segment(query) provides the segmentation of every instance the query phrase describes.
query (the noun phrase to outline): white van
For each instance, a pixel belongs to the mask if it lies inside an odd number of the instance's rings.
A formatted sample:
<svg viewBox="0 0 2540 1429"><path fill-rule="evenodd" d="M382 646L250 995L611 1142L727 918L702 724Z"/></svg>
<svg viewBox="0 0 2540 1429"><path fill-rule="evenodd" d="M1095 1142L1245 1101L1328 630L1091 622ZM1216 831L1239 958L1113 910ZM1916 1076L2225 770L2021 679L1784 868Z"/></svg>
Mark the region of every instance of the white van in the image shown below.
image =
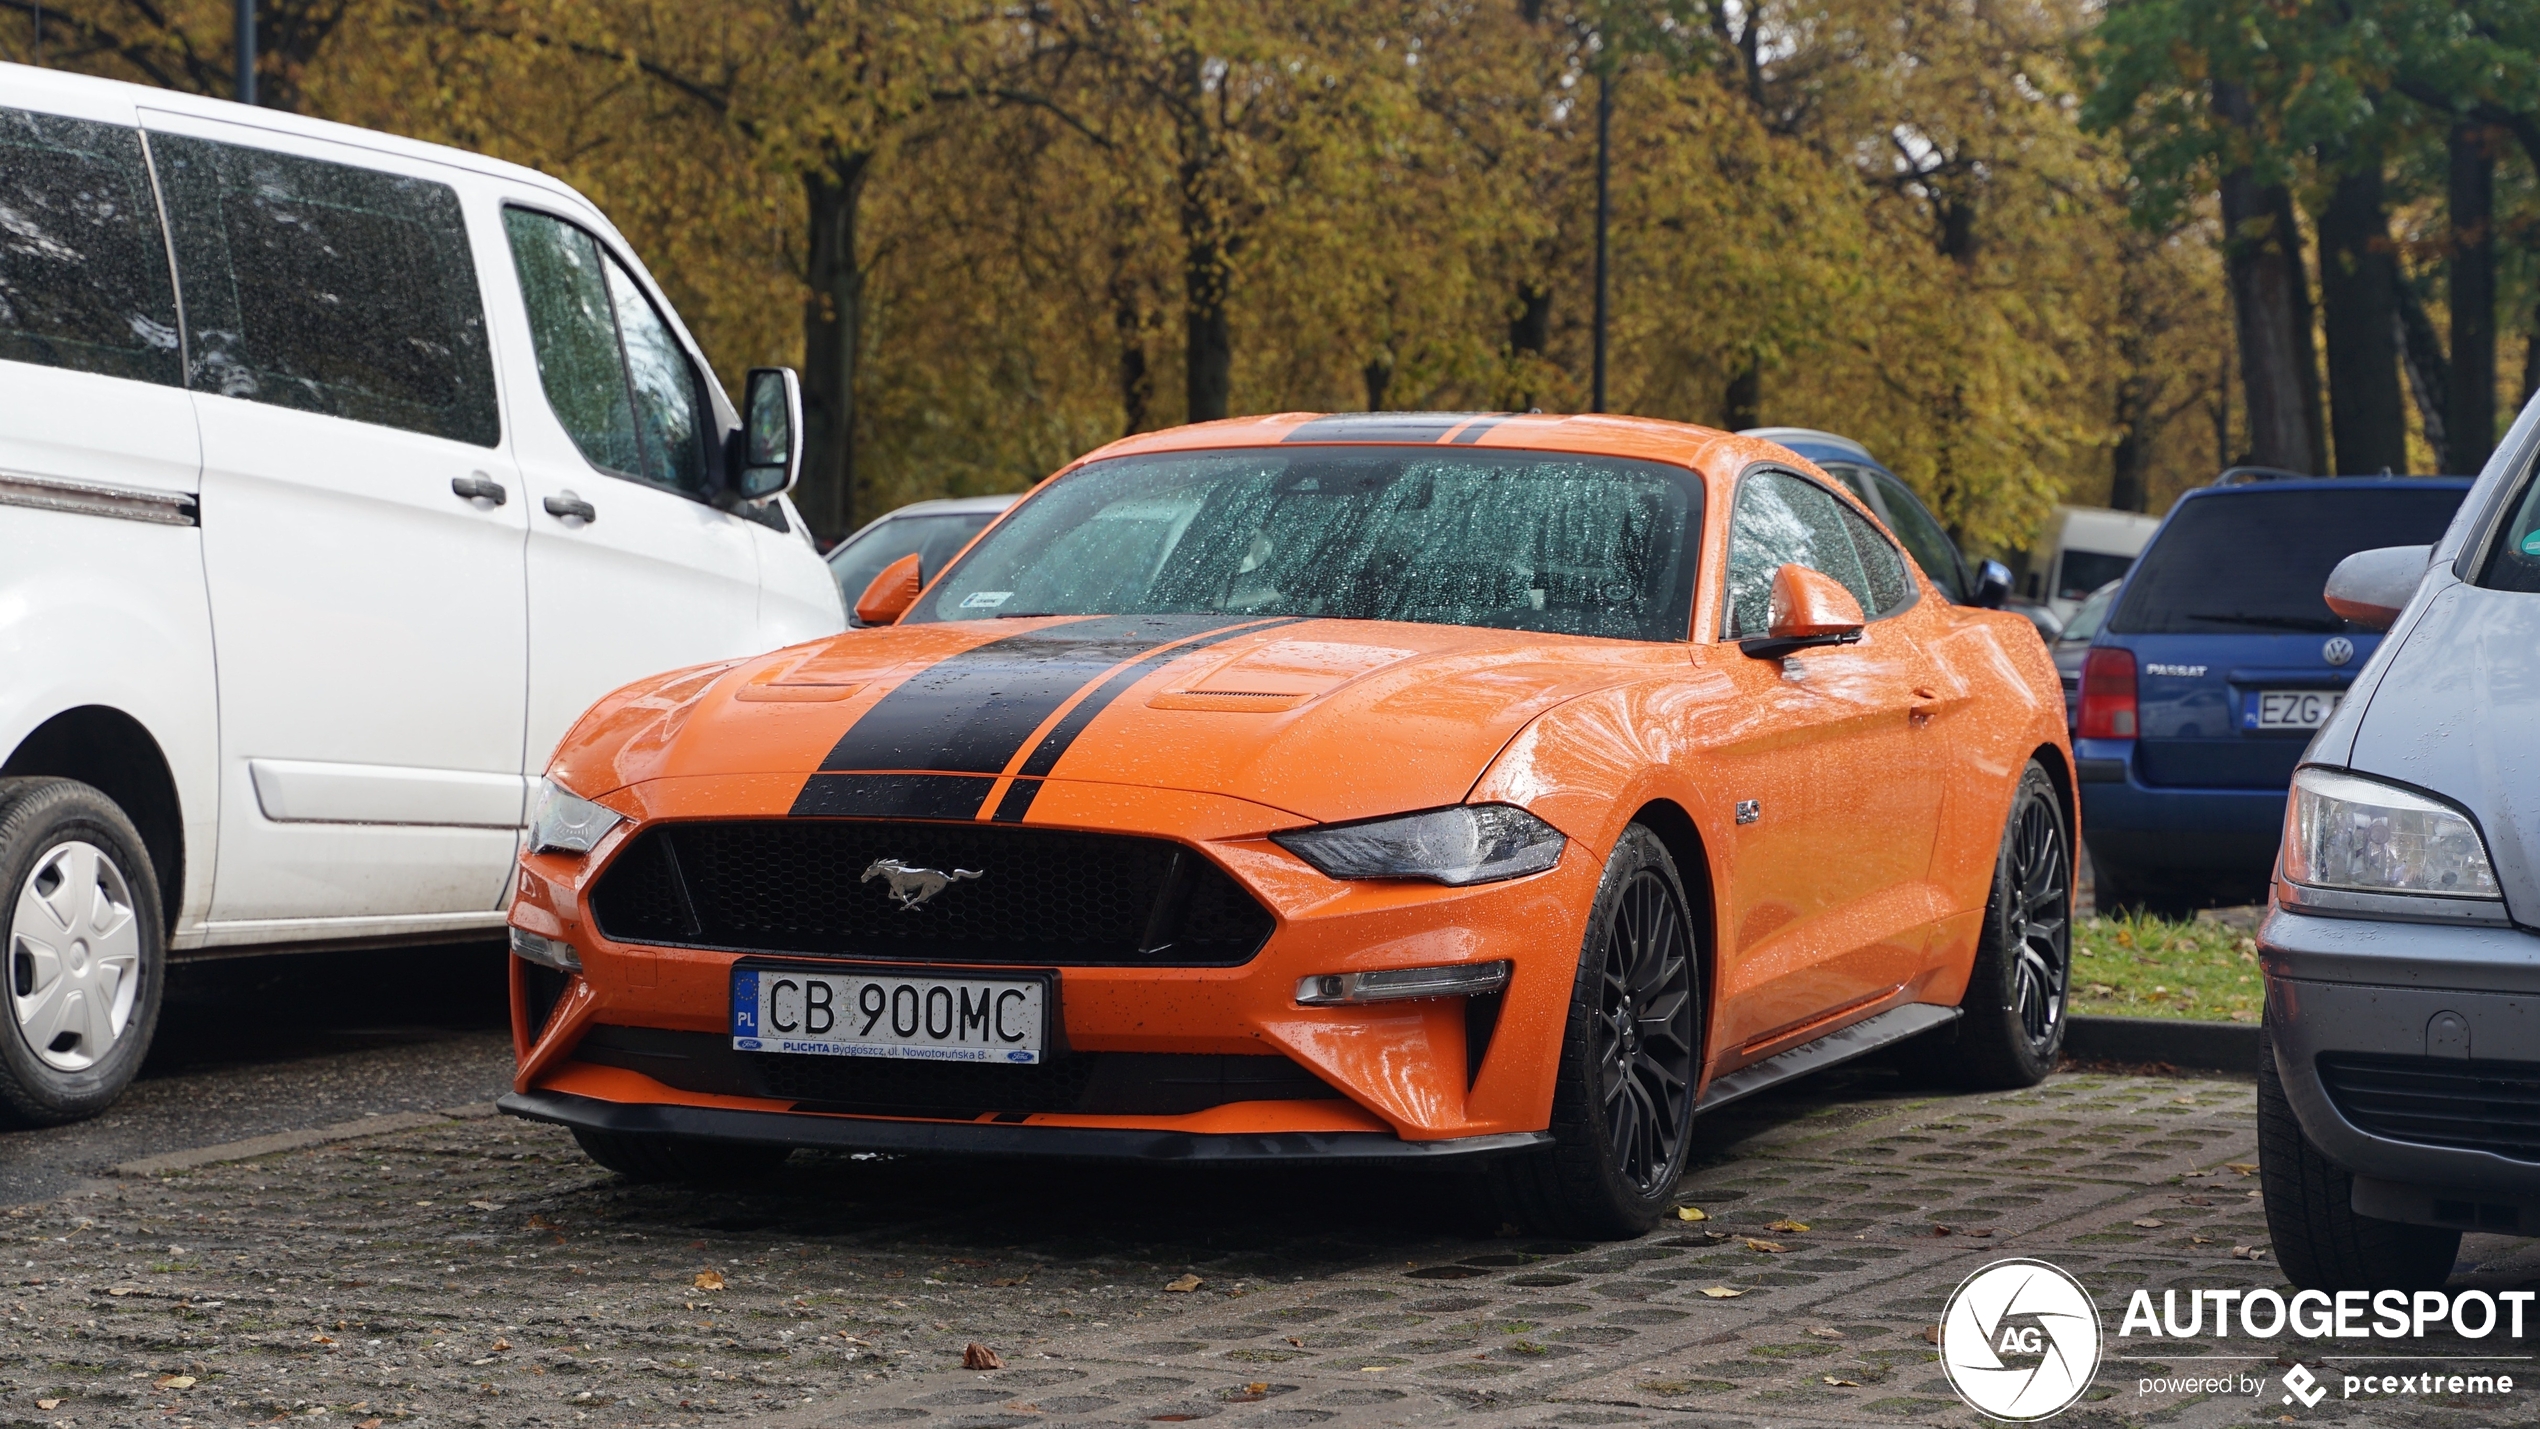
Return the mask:
<svg viewBox="0 0 2540 1429"><path fill-rule="evenodd" d="M2092 592L2127 573L2161 522L2158 517L2142 513L2090 507L2057 506L2033 549L2029 574L2023 588L2028 600L2051 611L2059 627L2068 621Z"/></svg>
<svg viewBox="0 0 2540 1429"><path fill-rule="evenodd" d="M799 388L788 370L752 372L750 439L692 339L605 216L559 181L480 156L278 113L28 67L0 65L0 750L0 896L9 912L0 1117L47 1123L95 1113L128 1083L154 1031L166 959L252 949L391 946L497 934L535 780L568 724L601 693L649 672L760 651L843 629L839 591L784 494L799 462Z"/></svg>

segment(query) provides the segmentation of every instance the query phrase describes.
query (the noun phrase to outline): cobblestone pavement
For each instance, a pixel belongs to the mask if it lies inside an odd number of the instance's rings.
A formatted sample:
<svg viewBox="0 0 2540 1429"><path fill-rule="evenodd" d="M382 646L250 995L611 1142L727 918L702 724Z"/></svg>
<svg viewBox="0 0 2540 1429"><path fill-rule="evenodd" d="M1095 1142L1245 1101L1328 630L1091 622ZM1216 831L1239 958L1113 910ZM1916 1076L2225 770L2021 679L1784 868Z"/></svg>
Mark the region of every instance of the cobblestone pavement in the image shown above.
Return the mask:
<svg viewBox="0 0 2540 1429"><path fill-rule="evenodd" d="M1773 1426L1983 1422L1951 1396L1925 1335L1951 1288L1979 1266L2015 1254L2052 1260L2090 1285L2109 1334L2096 1387L2057 1425L2355 1423L2466 1426L2539 1421L2527 1386L2506 1398L2279 1404L2280 1349L2340 1376L2320 1355L2393 1353L2393 1346L2214 1342L2170 1350L2269 1356L2208 1363L2115 1334L2129 1291L2277 1285L2254 1192L2250 1083L2067 1072L2026 1093L1941 1097L1862 1070L1828 1074L1702 1122L1705 1156L1680 1198L1710 1214L1627 1244L1589 1245L1491 1233L1452 1180L1368 1172L1246 1172L799 1156L771 1183L732 1192L628 1186L596 1170L559 1131L488 1116L77 1193L0 1217L0 1424L218 1426L298 1415L351 1426L489 1424L1076 1425L1222 1420L1231 1428L1321 1424ZM2540 1284L2540 1254L2485 1236L2468 1243L2454 1287ZM2264 1397L2140 1393L2146 1377L2233 1372L2267 1376ZM2410 1351L2519 1355L2527 1342L2427 1340ZM995 1372L960 1368L972 1341L1003 1357Z"/></svg>

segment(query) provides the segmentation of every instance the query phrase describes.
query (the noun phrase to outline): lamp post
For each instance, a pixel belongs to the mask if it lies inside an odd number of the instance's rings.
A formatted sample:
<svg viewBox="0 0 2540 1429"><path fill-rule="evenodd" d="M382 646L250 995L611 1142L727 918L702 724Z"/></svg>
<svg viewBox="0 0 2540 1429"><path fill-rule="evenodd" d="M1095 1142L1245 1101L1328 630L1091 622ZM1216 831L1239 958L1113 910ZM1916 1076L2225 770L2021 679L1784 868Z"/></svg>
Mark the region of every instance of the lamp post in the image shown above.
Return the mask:
<svg viewBox="0 0 2540 1429"><path fill-rule="evenodd" d="M1610 131L1612 112L1612 72L1610 63L1601 65L1598 72L1596 190L1591 411L1602 414L1607 408L1608 334L1610 302L1610 279L1608 233L1610 222Z"/></svg>
<svg viewBox="0 0 2540 1429"><path fill-rule="evenodd" d="M254 0L235 0L235 59L234 99L243 104L253 105L257 103L256 82L256 60L257 50Z"/></svg>

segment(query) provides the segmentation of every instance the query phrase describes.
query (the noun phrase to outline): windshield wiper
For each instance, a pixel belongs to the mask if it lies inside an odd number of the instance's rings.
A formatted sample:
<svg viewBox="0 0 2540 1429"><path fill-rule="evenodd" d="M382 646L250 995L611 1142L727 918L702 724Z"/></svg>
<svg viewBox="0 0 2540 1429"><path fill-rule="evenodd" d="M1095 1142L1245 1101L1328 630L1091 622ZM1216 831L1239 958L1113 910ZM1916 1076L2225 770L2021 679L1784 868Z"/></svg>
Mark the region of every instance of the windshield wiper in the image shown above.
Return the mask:
<svg viewBox="0 0 2540 1429"><path fill-rule="evenodd" d="M2188 618L2206 621L2278 629L2335 633L2347 629L2346 621L2333 618L2275 615L2250 615L2235 613L2191 613Z"/></svg>

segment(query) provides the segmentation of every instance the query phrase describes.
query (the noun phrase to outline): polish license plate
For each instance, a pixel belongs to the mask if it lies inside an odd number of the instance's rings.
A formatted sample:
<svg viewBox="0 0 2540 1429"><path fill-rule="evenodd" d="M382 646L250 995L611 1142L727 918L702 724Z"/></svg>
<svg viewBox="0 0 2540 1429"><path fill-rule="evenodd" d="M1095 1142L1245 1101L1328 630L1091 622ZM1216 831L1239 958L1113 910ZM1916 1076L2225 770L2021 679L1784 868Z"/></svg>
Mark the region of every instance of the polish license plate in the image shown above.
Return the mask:
<svg viewBox="0 0 2540 1429"><path fill-rule="evenodd" d="M1046 977L981 978L740 966L733 970L731 1017L733 1045L737 1050L965 1062L1036 1064L1043 1059L1050 998Z"/></svg>
<svg viewBox="0 0 2540 1429"><path fill-rule="evenodd" d="M2249 697L2243 720L2244 728L2263 731L2282 730L2313 730L2321 726L2338 705L2343 692L2312 690L2257 691Z"/></svg>

